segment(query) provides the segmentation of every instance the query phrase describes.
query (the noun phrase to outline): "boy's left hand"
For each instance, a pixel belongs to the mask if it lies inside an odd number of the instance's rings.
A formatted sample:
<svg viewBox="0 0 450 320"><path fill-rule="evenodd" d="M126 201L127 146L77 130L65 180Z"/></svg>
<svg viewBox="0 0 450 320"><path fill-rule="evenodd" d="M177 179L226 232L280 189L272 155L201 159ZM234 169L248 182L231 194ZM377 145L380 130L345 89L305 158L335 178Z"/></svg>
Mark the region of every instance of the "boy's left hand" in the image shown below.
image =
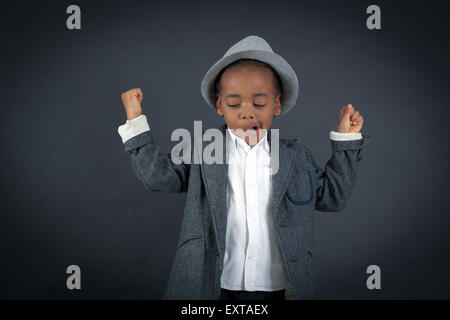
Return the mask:
<svg viewBox="0 0 450 320"><path fill-rule="evenodd" d="M343 133L359 133L362 127L364 120L362 116L351 104L346 105L348 106L343 106L340 111L339 122L337 131Z"/></svg>

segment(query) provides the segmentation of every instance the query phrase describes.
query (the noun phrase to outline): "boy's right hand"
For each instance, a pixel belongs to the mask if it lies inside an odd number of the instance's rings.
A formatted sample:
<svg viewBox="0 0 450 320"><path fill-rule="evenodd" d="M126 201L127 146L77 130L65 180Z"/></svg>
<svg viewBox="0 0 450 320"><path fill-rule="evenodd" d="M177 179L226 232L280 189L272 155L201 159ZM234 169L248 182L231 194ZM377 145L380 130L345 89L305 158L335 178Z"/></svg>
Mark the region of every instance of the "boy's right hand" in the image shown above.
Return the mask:
<svg viewBox="0 0 450 320"><path fill-rule="evenodd" d="M142 114L141 103L143 99L143 94L140 88L135 88L122 93L121 96L124 107L127 115L127 120L131 120L137 117Z"/></svg>

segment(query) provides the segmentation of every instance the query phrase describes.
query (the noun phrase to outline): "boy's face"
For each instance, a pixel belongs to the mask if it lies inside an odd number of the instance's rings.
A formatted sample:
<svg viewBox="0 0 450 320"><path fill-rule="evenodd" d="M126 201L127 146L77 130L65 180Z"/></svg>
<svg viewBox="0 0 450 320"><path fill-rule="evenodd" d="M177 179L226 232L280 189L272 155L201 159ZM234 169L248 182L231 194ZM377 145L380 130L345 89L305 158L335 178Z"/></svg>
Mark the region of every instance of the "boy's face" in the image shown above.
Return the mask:
<svg viewBox="0 0 450 320"><path fill-rule="evenodd" d="M247 144L252 145L257 144L264 136L271 125L273 118L281 113L280 94L277 94L275 89L273 75L270 70L263 70L249 66L243 66L227 69L222 75L220 85L220 92L216 101L217 113L224 117L229 128L238 136L245 140Z"/></svg>

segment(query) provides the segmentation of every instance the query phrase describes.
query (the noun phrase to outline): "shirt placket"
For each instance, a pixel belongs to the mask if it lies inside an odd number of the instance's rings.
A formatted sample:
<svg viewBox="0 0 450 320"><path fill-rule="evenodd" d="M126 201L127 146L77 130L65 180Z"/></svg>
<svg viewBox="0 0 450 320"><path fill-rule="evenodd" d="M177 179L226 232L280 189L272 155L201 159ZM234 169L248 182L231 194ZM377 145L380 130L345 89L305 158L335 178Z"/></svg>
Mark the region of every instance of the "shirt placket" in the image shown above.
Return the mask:
<svg viewBox="0 0 450 320"><path fill-rule="evenodd" d="M258 241L258 234L259 236L258 227L259 223L258 218L258 205L257 182L257 176L256 159L257 151L255 147L252 149L246 148L245 171L245 178L244 182L245 184L246 206L246 218L248 233L248 244L246 252L244 281L246 290L255 291L256 260L256 257Z"/></svg>

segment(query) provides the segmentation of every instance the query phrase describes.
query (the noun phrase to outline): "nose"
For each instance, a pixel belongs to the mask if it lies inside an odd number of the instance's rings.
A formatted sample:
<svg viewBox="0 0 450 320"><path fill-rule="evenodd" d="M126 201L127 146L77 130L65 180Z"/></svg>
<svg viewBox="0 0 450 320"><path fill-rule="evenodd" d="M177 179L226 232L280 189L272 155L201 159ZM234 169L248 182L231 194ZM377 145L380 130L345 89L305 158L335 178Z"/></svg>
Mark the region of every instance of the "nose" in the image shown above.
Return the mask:
<svg viewBox="0 0 450 320"><path fill-rule="evenodd" d="M246 103L242 103L243 107L241 110L240 118L243 119L254 119L254 115L252 106L248 106L250 105Z"/></svg>

